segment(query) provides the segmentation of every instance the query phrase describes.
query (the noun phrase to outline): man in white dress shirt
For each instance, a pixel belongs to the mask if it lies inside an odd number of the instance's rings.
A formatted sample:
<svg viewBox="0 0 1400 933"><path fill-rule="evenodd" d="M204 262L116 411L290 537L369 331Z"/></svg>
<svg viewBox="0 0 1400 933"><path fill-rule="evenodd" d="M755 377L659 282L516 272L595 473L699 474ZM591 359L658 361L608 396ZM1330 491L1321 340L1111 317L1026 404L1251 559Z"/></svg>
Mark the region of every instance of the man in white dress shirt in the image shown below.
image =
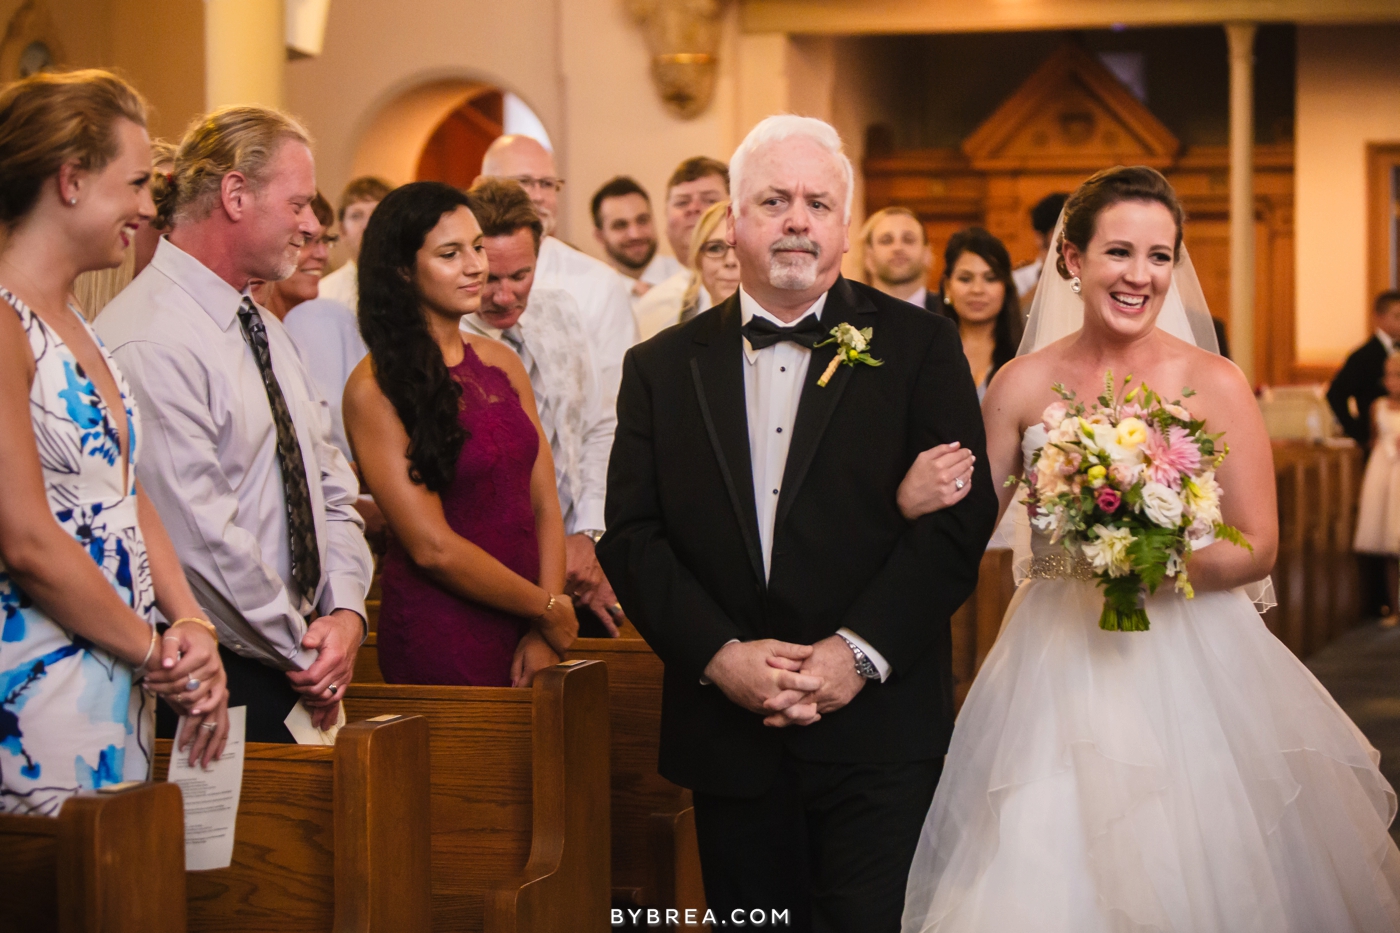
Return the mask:
<svg viewBox="0 0 1400 933"><path fill-rule="evenodd" d="M926 286L928 272L932 263L932 253L925 228L913 211L903 207L887 207L869 216L862 229L864 252L863 261L869 284L888 295L902 299L931 311L937 310L938 295L929 293Z"/></svg>
<svg viewBox="0 0 1400 933"><path fill-rule="evenodd" d="M545 235L541 242L535 276L537 286L565 290L575 299L600 377L605 403L611 406L615 402L624 353L637 341L638 333L627 288L610 266L569 246L553 235L556 227L559 194L565 182L557 176L552 155L537 141L526 136L509 135L496 138L483 158L482 177L512 178L524 187L538 213Z"/></svg>
<svg viewBox="0 0 1400 933"><path fill-rule="evenodd" d="M341 230L341 243L348 256L346 262L321 280L319 297L336 301L356 312L358 308L357 260L364 231L370 217L380 201L392 190L392 186L382 179L372 176L354 178L347 186L341 196L338 213Z"/></svg>
<svg viewBox="0 0 1400 933"><path fill-rule="evenodd" d="M601 627L608 635L617 635L616 621L622 611L594 554L596 541L603 536L607 465L616 425L615 406L604 403L595 367L574 300L567 292L535 286L535 268L543 227L527 195L516 183L503 179L481 179L468 193L473 213L483 232L490 270L479 313L463 317L462 329L506 343L520 356L531 379L543 429L550 442L566 535L566 589L578 605L587 605L599 622L595 625L581 612L582 630Z"/></svg>
<svg viewBox="0 0 1400 933"><path fill-rule="evenodd" d="M675 257L657 253L658 239L650 197L642 186L629 176L616 176L598 189L590 203L595 239L604 248L608 263L622 276L631 296L634 313L639 299L653 287L683 269L683 263Z"/></svg>
<svg viewBox="0 0 1400 933"><path fill-rule="evenodd" d="M677 322L693 273L689 265L693 233L700 219L709 207L729 198L729 181L728 168L723 162L703 156L697 156L685 160L677 166L668 182L666 204L667 237L674 254L680 259L683 268L652 288L637 304L636 313L641 334L653 334ZM711 304L711 299L702 284L699 293L698 311L705 311Z"/></svg>
<svg viewBox="0 0 1400 933"><path fill-rule="evenodd" d="M238 107L216 111L189 131L174 162L174 230L160 242L151 265L103 311L96 328L136 392L145 427L138 474L169 530L194 591L218 628L232 703L247 706L248 741L295 741L284 721L300 700L317 728L334 726L365 630L364 601L373 567L354 505L359 484L332 441L329 415L282 324L248 295L253 281L277 281L295 271L300 246L320 229L310 205L316 193L313 160L306 132L288 116L264 108Z"/></svg>
<svg viewBox="0 0 1400 933"><path fill-rule="evenodd" d="M633 348L627 355L609 476L608 530L597 550L630 618L665 665L659 759L660 774L691 790L707 905L719 917L780 910L787 929L839 933L898 933L911 860L953 730L949 616L971 593L997 508L976 394L954 323L840 276L849 223L853 170L834 128L815 119L785 115L759 122L730 161L734 191L726 238L739 257L741 288L731 299ZM978 464L966 499L910 523L894 505L899 483L920 449L954 441L975 452ZM839 333L844 347L857 335L879 367L855 362L826 337Z"/></svg>

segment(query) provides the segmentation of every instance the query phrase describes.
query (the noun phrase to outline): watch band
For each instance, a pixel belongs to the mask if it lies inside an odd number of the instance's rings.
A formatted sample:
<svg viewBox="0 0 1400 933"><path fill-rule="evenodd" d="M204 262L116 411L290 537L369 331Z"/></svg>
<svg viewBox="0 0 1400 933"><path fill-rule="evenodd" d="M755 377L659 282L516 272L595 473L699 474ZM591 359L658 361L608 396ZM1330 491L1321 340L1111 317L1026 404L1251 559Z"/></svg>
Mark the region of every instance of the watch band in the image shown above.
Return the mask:
<svg viewBox="0 0 1400 933"><path fill-rule="evenodd" d="M838 633L851 650L854 656L855 669L865 680L880 680L879 670L874 663L864 652L861 648L843 634Z"/></svg>
<svg viewBox="0 0 1400 933"><path fill-rule="evenodd" d="M584 529L576 532L577 534L581 534L587 536L596 545L605 532L603 530L595 529Z"/></svg>

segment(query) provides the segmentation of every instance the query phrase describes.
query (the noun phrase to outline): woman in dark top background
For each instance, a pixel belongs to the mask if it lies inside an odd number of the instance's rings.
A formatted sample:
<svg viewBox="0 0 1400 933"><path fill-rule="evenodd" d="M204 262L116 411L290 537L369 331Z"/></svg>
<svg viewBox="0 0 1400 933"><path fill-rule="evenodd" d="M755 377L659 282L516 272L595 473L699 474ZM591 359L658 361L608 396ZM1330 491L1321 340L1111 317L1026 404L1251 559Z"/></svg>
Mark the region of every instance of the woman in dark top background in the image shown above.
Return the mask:
<svg viewBox="0 0 1400 933"><path fill-rule="evenodd" d="M1024 330L1017 289L1012 281L1010 255L999 239L981 227L969 227L954 234L947 244L941 287L943 312L958 323L964 351L970 365L980 400L996 370L1016 355Z"/></svg>
<svg viewBox="0 0 1400 933"><path fill-rule="evenodd" d="M397 189L382 200L365 230L358 267L360 327L370 354L352 372L344 394L345 426L361 475L385 517L392 537L383 564L379 646L380 666L388 683L526 686L538 670L556 663L578 631L571 600L563 594L565 571L563 528L549 443L543 438L528 376L516 355L502 343L460 332L461 316L477 311L488 268L479 227L462 192L437 182L418 182Z"/></svg>

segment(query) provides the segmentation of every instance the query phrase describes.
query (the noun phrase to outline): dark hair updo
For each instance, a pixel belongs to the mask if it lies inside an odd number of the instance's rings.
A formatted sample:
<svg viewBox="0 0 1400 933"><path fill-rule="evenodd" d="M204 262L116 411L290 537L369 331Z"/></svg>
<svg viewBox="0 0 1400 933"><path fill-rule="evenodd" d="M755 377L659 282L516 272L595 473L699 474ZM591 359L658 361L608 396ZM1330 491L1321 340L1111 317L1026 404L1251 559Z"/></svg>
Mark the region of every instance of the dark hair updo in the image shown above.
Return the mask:
<svg viewBox="0 0 1400 933"><path fill-rule="evenodd" d="M1174 218L1176 231L1173 253L1174 260L1179 260L1185 215L1174 190L1165 177L1157 170L1144 166L1123 167L1119 166L1098 172L1087 180L1071 195L1064 208L1064 222L1060 237L1055 245L1057 270L1064 279L1072 278L1064 259L1064 243L1069 242L1085 253L1093 236L1099 216L1110 207L1124 201L1155 202L1165 206Z"/></svg>
<svg viewBox="0 0 1400 933"><path fill-rule="evenodd" d="M372 214L365 229L358 264L359 328L371 355L375 379L397 413L408 435L409 479L435 492L442 492L455 476L458 457L468 436L459 419L462 388L449 372L439 347L429 331L416 278L417 255L429 233L444 216L470 204L465 193L444 183L424 181L407 184L388 193Z"/></svg>

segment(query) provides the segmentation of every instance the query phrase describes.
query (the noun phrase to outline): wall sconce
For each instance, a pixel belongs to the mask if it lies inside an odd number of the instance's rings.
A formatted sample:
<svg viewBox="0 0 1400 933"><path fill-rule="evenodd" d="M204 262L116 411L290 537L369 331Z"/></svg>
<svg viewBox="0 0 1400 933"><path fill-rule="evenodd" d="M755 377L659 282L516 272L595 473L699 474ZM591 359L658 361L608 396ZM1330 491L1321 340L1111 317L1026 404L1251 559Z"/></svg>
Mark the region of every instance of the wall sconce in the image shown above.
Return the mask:
<svg viewBox="0 0 1400 933"><path fill-rule="evenodd" d="M716 75L717 54L722 28L722 19L728 0L625 0L627 10L643 30L651 56L651 75L657 91L667 109L683 119L691 119L704 112L712 99Z"/></svg>

